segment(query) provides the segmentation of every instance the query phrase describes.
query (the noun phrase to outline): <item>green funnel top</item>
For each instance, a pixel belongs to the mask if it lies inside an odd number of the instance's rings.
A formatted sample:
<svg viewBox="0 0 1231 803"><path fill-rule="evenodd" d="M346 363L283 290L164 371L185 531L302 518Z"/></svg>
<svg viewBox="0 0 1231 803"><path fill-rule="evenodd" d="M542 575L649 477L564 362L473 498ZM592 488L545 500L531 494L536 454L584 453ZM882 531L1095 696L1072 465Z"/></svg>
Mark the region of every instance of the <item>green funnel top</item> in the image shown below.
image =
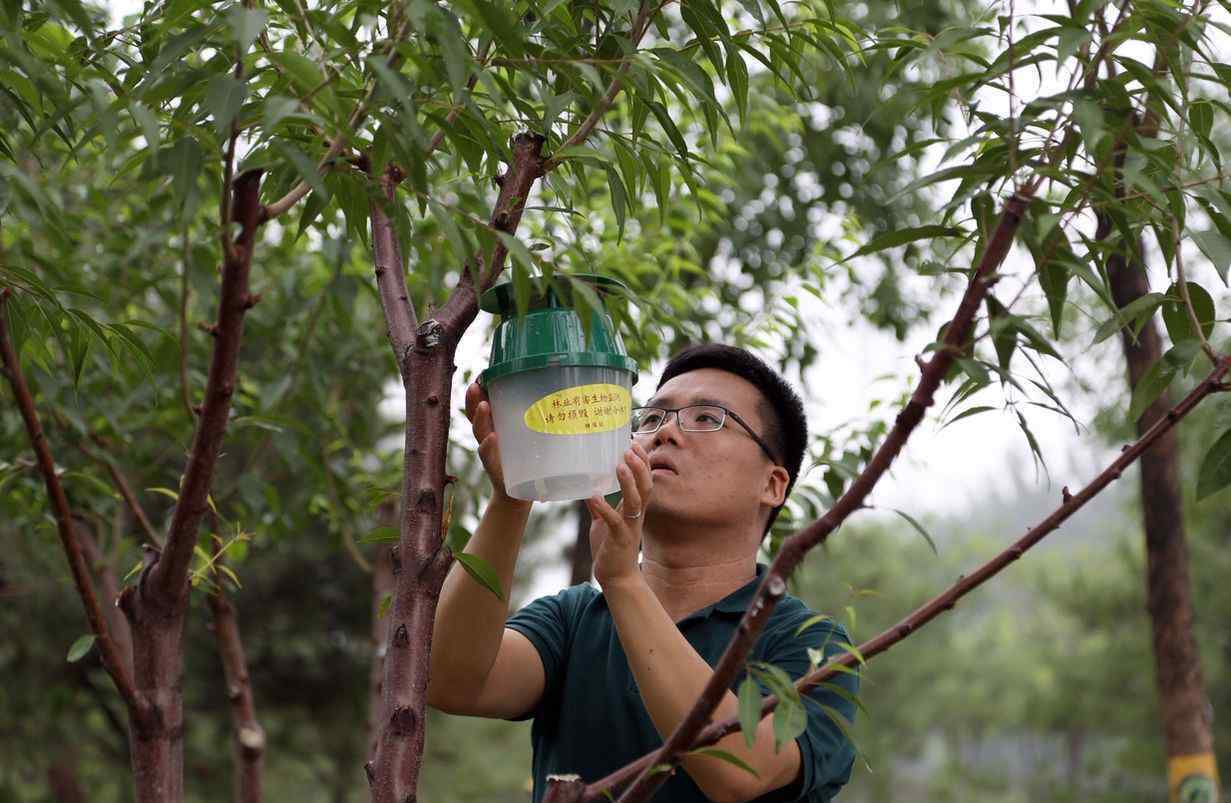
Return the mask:
<svg viewBox="0 0 1231 803"><path fill-rule="evenodd" d="M502 316L492 342L489 366L479 378L483 386L510 374L550 367L589 366L612 368L631 372L633 384L637 378L637 365L628 355L610 316L603 310L592 310L588 341L579 315L572 305L572 283L567 280L551 283L540 277L530 277L531 289L526 315L518 317L513 282L507 281L496 285L481 296L480 309ZM579 274L569 277L592 287L601 300L615 288L628 288L616 279L599 275Z"/></svg>

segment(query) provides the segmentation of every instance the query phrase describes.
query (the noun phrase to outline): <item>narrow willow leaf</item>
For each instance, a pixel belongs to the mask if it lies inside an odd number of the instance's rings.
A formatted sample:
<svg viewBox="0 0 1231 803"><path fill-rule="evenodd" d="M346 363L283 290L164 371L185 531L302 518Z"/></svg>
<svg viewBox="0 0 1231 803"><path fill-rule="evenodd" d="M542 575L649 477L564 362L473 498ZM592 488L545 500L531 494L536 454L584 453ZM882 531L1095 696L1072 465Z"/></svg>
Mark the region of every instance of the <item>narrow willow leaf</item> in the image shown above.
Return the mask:
<svg viewBox="0 0 1231 803"><path fill-rule="evenodd" d="M1231 266L1231 239L1229 239L1216 229L1205 231L1190 229L1188 233L1197 246L1210 260L1224 284L1228 284L1228 271Z"/></svg>
<svg viewBox="0 0 1231 803"><path fill-rule="evenodd" d="M749 80L747 66L738 47L727 47L726 70L727 78L734 97L741 125L746 121L748 104L748 86Z"/></svg>
<svg viewBox="0 0 1231 803"><path fill-rule="evenodd" d="M624 231L627 205L627 194L623 181L615 168L609 165L606 168L613 209L618 224L617 243L621 242Z"/></svg>
<svg viewBox="0 0 1231 803"><path fill-rule="evenodd" d="M388 526L378 526L359 539L359 543L398 543L400 536L398 527Z"/></svg>
<svg viewBox="0 0 1231 803"><path fill-rule="evenodd" d="M782 745L797 738L807 729L807 713L801 698L797 694L792 698L779 697L779 703L774 712L773 723L776 749L780 749Z"/></svg>
<svg viewBox="0 0 1231 803"><path fill-rule="evenodd" d="M1200 500L1224 488L1231 483L1231 430L1227 430L1213 445L1203 458L1198 474L1197 493L1197 499Z"/></svg>
<svg viewBox="0 0 1231 803"><path fill-rule="evenodd" d="M220 138L228 136L232 124L235 120L247 95L247 86L229 75L221 74L210 80L206 98L206 106L214 117L215 128Z"/></svg>
<svg viewBox="0 0 1231 803"><path fill-rule="evenodd" d="M914 518L902 510L896 509L892 511L905 519L925 540L936 555L938 555L938 549L932 537L922 525Z"/></svg>
<svg viewBox="0 0 1231 803"><path fill-rule="evenodd" d="M1149 293L1133 301L1116 312L1098 327L1092 344L1100 343L1115 334L1123 327L1128 326L1135 332L1139 331L1137 323L1149 317L1166 300L1166 296L1160 293Z"/></svg>
<svg viewBox="0 0 1231 803"><path fill-rule="evenodd" d="M474 580L497 596L501 600L506 599L502 591L499 578L494 569L483 559L468 553L457 553L453 555L464 569Z"/></svg>
<svg viewBox="0 0 1231 803"><path fill-rule="evenodd" d="M69 663L75 663L86 655L94 645L97 637L93 634L86 634L79 637L73 642L68 651L66 658Z"/></svg>
<svg viewBox="0 0 1231 803"><path fill-rule="evenodd" d="M707 756L718 759L733 765L749 773L755 777L760 777L756 770L742 759L727 751L711 747L701 747L687 752L690 755L700 755Z"/></svg>
<svg viewBox="0 0 1231 803"><path fill-rule="evenodd" d="M241 52L245 54L264 28L268 19L268 12L261 9L252 9L234 5L226 15Z"/></svg>
<svg viewBox="0 0 1231 803"><path fill-rule="evenodd" d="M311 187L313 191L323 196L326 201L331 197L316 163L288 141L280 139L275 142L275 148L285 159L291 163L302 180Z"/></svg>
<svg viewBox="0 0 1231 803"><path fill-rule="evenodd" d="M900 229L879 235L845 259L851 259L923 239L933 239L941 237L956 237L963 236L967 233L960 229L933 224L919 227Z"/></svg>
<svg viewBox="0 0 1231 803"><path fill-rule="evenodd" d="M757 727L761 717L761 708L762 700L759 688L749 673L740 685L738 696L738 712L740 724L747 745L750 749L755 743Z"/></svg>
<svg viewBox="0 0 1231 803"><path fill-rule="evenodd" d="M825 614L814 614L799 625L796 629L794 635L798 637L800 635L809 628L826 621L832 622L834 618Z"/></svg>

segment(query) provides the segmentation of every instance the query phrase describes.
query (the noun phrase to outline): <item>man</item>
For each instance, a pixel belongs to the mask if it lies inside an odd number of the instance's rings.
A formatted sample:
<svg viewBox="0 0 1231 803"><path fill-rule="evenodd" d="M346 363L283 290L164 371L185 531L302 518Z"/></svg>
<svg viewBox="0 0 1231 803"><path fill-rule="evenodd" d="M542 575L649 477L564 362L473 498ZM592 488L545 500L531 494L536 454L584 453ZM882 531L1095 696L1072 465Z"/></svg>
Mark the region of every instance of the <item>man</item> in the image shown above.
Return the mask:
<svg viewBox="0 0 1231 803"><path fill-rule="evenodd" d="M589 500L595 578L602 592L585 583L535 601L507 619L507 605L455 566L443 588L437 614L428 702L444 712L514 719L533 717L534 802L541 801L548 774L575 773L592 782L659 746L690 710L753 596L764 568L756 565L756 552L798 475L806 440L806 424L799 396L770 368L742 348L703 344L683 351L666 366L654 397L633 412L633 443L616 472L623 495L618 510L596 495ZM775 750L772 717L761 721L750 749L743 734L732 734L716 745L750 764L756 776L724 760L691 754L654 797L659 801L828 801L849 778L854 750L821 706L808 702L808 730ZM467 391L466 406L495 494L466 550L486 560L509 589L531 504L506 496L490 408L477 384ZM789 594L776 607L749 659L777 665L795 678L809 669L808 647L833 655L848 638L841 627L828 620L795 633L814 614ZM827 689L813 692L812 699L853 720L854 706L845 695ZM733 690L715 711L715 720L735 716L739 707ZM858 688L857 677L844 674L837 681L852 695Z"/></svg>

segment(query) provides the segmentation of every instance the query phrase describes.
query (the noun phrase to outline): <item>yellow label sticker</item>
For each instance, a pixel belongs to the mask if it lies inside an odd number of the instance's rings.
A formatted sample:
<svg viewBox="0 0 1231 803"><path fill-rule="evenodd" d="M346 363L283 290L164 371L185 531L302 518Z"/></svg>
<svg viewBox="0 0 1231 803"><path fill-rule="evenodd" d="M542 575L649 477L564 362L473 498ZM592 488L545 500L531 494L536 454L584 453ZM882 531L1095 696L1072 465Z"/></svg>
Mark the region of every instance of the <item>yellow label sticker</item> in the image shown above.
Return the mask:
<svg viewBox="0 0 1231 803"><path fill-rule="evenodd" d="M1216 760L1212 753L1172 756L1168 762L1168 772L1171 803L1217 803L1219 798Z"/></svg>
<svg viewBox="0 0 1231 803"><path fill-rule="evenodd" d="M629 423L631 411L631 393L626 389L616 384L590 384L562 389L540 398L527 409L524 415L524 421L527 427L538 433L568 435L600 433L617 429Z"/></svg>

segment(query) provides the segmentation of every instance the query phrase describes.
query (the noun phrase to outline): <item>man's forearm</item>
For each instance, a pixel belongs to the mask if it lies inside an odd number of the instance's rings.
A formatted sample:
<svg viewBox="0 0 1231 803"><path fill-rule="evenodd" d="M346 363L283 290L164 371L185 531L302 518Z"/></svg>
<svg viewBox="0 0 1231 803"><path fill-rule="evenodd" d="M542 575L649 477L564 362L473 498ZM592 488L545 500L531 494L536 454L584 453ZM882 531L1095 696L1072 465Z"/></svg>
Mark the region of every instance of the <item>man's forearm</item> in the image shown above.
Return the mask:
<svg viewBox="0 0 1231 803"><path fill-rule="evenodd" d="M712 668L688 643L648 585L639 577L604 590L619 636L645 705L657 730L666 738L685 718L712 674ZM771 719L766 719L759 725L754 746L748 749L743 734L732 734L715 746L735 754L757 770L759 779L723 761L703 756L685 758L684 768L707 796L715 800L749 799L791 782L799 771L800 759L798 746L793 741L775 752ZM729 690L713 716L717 719L738 715L738 699Z"/></svg>
<svg viewBox="0 0 1231 803"><path fill-rule="evenodd" d="M447 699L452 694L475 695L482 686L497 656L508 611L507 595L512 583L517 558L532 503L495 497L489 504L476 531L468 542L465 552L480 558L494 569L506 598L501 599L479 584L459 565L454 565L444 583L437 609L431 657L431 680L429 686L429 701Z"/></svg>

